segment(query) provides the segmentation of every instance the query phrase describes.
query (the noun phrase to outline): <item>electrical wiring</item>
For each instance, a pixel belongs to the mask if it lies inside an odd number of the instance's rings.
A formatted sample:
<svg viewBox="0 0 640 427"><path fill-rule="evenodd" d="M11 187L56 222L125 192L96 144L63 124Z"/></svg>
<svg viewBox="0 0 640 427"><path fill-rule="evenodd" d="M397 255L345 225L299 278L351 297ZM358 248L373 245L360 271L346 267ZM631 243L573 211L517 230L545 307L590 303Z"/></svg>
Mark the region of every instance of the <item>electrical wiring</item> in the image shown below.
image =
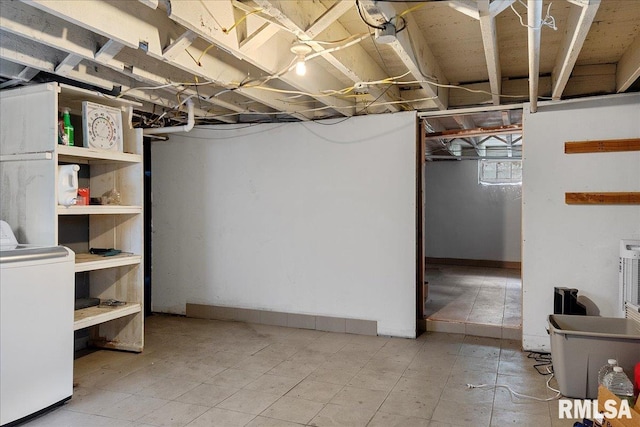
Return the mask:
<svg viewBox="0 0 640 427"><path fill-rule="evenodd" d="M421 4L410 8L395 16L390 20L383 23L384 24L391 24L396 28L395 33L397 34L401 32L407 28L406 21L404 16L409 13L424 6L426 3ZM372 24L366 20L362 11L361 6L358 0L356 0L356 7L358 12L361 19L368 27L381 30L385 30L385 26ZM402 19L402 27L398 27L397 23L398 19ZM395 19L396 22L391 22Z"/></svg>
<svg viewBox="0 0 640 427"><path fill-rule="evenodd" d="M377 25L372 24L367 21L362 12L361 7L359 0L356 0L356 8L362 21L368 26L372 28L377 29L383 30L384 28L383 26Z"/></svg>
<svg viewBox="0 0 640 427"><path fill-rule="evenodd" d="M265 78L261 79L252 80L237 86L240 87L261 88L264 84L273 79L278 78L286 73L291 71L295 68L297 61L297 57L294 57L289 64L278 72ZM359 34L347 38L344 40L352 40L342 45L316 52L305 57L305 62L313 59L319 56L347 48L360 42L369 36L366 34ZM309 96L315 96L314 94Z"/></svg>
<svg viewBox="0 0 640 427"><path fill-rule="evenodd" d="M359 34L354 34L352 35L339 40L331 41L311 40L306 40L298 38L298 41L301 43L313 42L322 45L327 45L344 43L348 42L353 39L363 36L367 36L367 33L357 33Z"/></svg>
<svg viewBox="0 0 640 427"><path fill-rule="evenodd" d="M422 2L416 6L411 7L402 12L397 16L402 17L403 17L411 12L412 12L423 7L427 4L426 2Z"/></svg>
<svg viewBox="0 0 640 427"><path fill-rule="evenodd" d="M200 2L204 8L209 14L209 15L220 28L221 31L225 34L227 34L240 24L250 15L257 13L264 11L261 7L253 10L249 12L239 19L233 23L231 27L227 28L222 25L215 17L213 13L210 12L204 0L200 0Z"/></svg>
<svg viewBox="0 0 640 427"><path fill-rule="evenodd" d="M339 90L331 90L324 93L310 93L302 91L283 89L279 89L266 86L248 86L251 88L268 91L280 93L295 94L300 95L304 95L316 98L321 97L333 96L346 94L354 90L353 86L349 87Z"/></svg>
<svg viewBox="0 0 640 427"><path fill-rule="evenodd" d="M277 115L285 115L302 114L321 111L329 109L337 110L354 108L350 106L325 106L294 111L286 112L287 111L264 112L234 112L210 117L208 118L225 117L230 117L246 114L270 116ZM380 102L375 102L379 99L386 93L386 90L375 99L365 106L353 116L363 113L367 108L398 104L410 104L416 102L422 102L435 99L435 97L428 97L409 100L404 100ZM390 85L387 90L391 87Z"/></svg>
<svg viewBox="0 0 640 427"><path fill-rule="evenodd" d="M554 374L550 372L552 374L546 382L546 387L556 392L555 396L548 398L541 398L533 396L526 395L515 391L510 387L506 385L502 385L498 384L494 385L486 384L475 385L471 384L467 384L467 387L471 389L478 388L489 388L487 389L496 388L505 388L514 396L521 398L529 399L542 402L547 402L551 401L556 400L561 397L561 393L550 386L550 382L553 378Z"/></svg>
<svg viewBox="0 0 640 427"><path fill-rule="evenodd" d="M343 45L338 46L320 51L315 52L306 56L304 61L307 61L319 56L339 50L347 48L360 42L369 36L368 34L364 34L359 37Z"/></svg>
<svg viewBox="0 0 640 427"><path fill-rule="evenodd" d="M521 26L537 30L541 29L544 25L554 30L558 30L555 23L555 19L550 13L550 9L553 3L552 2L548 5L546 17L542 19L539 26L529 26L523 22L523 18L519 12L514 8L513 3L510 4L510 7L514 13L518 16ZM528 9L527 5L520 0L518 2Z"/></svg>
<svg viewBox="0 0 640 427"><path fill-rule="evenodd" d="M437 87L459 89L468 91L474 93L481 93L489 95L493 95L508 98L520 98L527 97L528 94L519 95L515 95L495 94L489 91L478 89L473 89L462 86L447 84L442 84L438 83L428 80L415 80L411 81L390 82L392 83L390 84L399 85L419 84L426 83ZM372 84L378 84L378 82L366 82L367 85Z"/></svg>

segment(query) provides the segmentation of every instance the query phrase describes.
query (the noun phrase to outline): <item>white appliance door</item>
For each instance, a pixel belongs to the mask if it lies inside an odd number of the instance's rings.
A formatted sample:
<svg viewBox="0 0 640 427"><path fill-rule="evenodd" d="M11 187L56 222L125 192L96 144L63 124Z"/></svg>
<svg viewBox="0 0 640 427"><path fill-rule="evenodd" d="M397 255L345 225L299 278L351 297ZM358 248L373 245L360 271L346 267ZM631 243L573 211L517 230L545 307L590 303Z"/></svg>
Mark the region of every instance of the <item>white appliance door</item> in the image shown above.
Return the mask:
<svg viewBox="0 0 640 427"><path fill-rule="evenodd" d="M5 424L32 414L69 398L73 391L73 358L74 286L74 253L66 248L50 248L53 255L40 254L35 257L20 257L8 260L4 256L0 261L0 424ZM65 251L66 255L60 254L61 249Z"/></svg>

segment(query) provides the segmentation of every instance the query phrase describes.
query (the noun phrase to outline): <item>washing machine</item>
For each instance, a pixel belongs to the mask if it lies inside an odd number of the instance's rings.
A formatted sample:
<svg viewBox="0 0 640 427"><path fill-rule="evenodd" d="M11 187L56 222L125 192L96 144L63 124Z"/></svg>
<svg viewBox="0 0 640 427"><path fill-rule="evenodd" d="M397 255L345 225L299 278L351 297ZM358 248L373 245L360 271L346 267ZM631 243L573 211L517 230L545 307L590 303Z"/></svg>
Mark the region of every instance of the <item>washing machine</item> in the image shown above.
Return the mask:
<svg viewBox="0 0 640 427"><path fill-rule="evenodd" d="M73 392L74 310L74 252L62 246L47 247L19 244L7 222L0 221L0 421L1 426L9 426L25 420L63 403L71 397Z"/></svg>

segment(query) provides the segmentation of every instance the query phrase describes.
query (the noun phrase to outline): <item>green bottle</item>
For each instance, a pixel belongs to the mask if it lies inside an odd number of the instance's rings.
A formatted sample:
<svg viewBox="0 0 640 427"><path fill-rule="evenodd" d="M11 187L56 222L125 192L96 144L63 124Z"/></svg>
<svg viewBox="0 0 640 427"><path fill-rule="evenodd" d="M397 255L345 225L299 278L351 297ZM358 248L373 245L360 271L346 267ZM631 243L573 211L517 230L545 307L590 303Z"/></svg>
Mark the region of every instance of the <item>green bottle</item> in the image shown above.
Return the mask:
<svg viewBox="0 0 640 427"><path fill-rule="evenodd" d="M74 128L71 124L70 113L69 108L65 108L63 114L64 132L67 137L69 147L74 145Z"/></svg>

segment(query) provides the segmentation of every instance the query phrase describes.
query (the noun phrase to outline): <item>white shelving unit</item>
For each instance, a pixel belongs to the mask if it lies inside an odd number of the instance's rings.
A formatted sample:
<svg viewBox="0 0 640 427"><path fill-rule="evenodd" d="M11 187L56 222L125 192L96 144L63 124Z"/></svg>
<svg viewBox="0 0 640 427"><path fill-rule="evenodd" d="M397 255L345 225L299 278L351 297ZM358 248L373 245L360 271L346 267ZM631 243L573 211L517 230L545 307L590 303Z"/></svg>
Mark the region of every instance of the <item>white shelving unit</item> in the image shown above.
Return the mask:
<svg viewBox="0 0 640 427"><path fill-rule="evenodd" d="M104 300L120 300L124 305L90 307L75 311L74 331L90 327L90 341L94 345L106 348L140 352L144 346L143 291L143 191L142 130L131 128L132 109L136 103L61 84L48 83L0 92L0 113L2 117L0 155L2 183L0 216L12 226L20 242L48 246L69 244L59 232L59 222L67 216L87 216L88 230L74 230L87 236L86 248L114 248L123 251L119 255L106 257L85 253L76 253L76 272L88 274L89 295ZM82 147L82 101L90 101L120 109L123 123L123 152L102 151ZM121 205L58 206L57 201L58 164L78 164L88 175L91 197L99 196L116 188L121 196ZM75 128L75 146L58 145L58 114L65 107L70 109Z"/></svg>

